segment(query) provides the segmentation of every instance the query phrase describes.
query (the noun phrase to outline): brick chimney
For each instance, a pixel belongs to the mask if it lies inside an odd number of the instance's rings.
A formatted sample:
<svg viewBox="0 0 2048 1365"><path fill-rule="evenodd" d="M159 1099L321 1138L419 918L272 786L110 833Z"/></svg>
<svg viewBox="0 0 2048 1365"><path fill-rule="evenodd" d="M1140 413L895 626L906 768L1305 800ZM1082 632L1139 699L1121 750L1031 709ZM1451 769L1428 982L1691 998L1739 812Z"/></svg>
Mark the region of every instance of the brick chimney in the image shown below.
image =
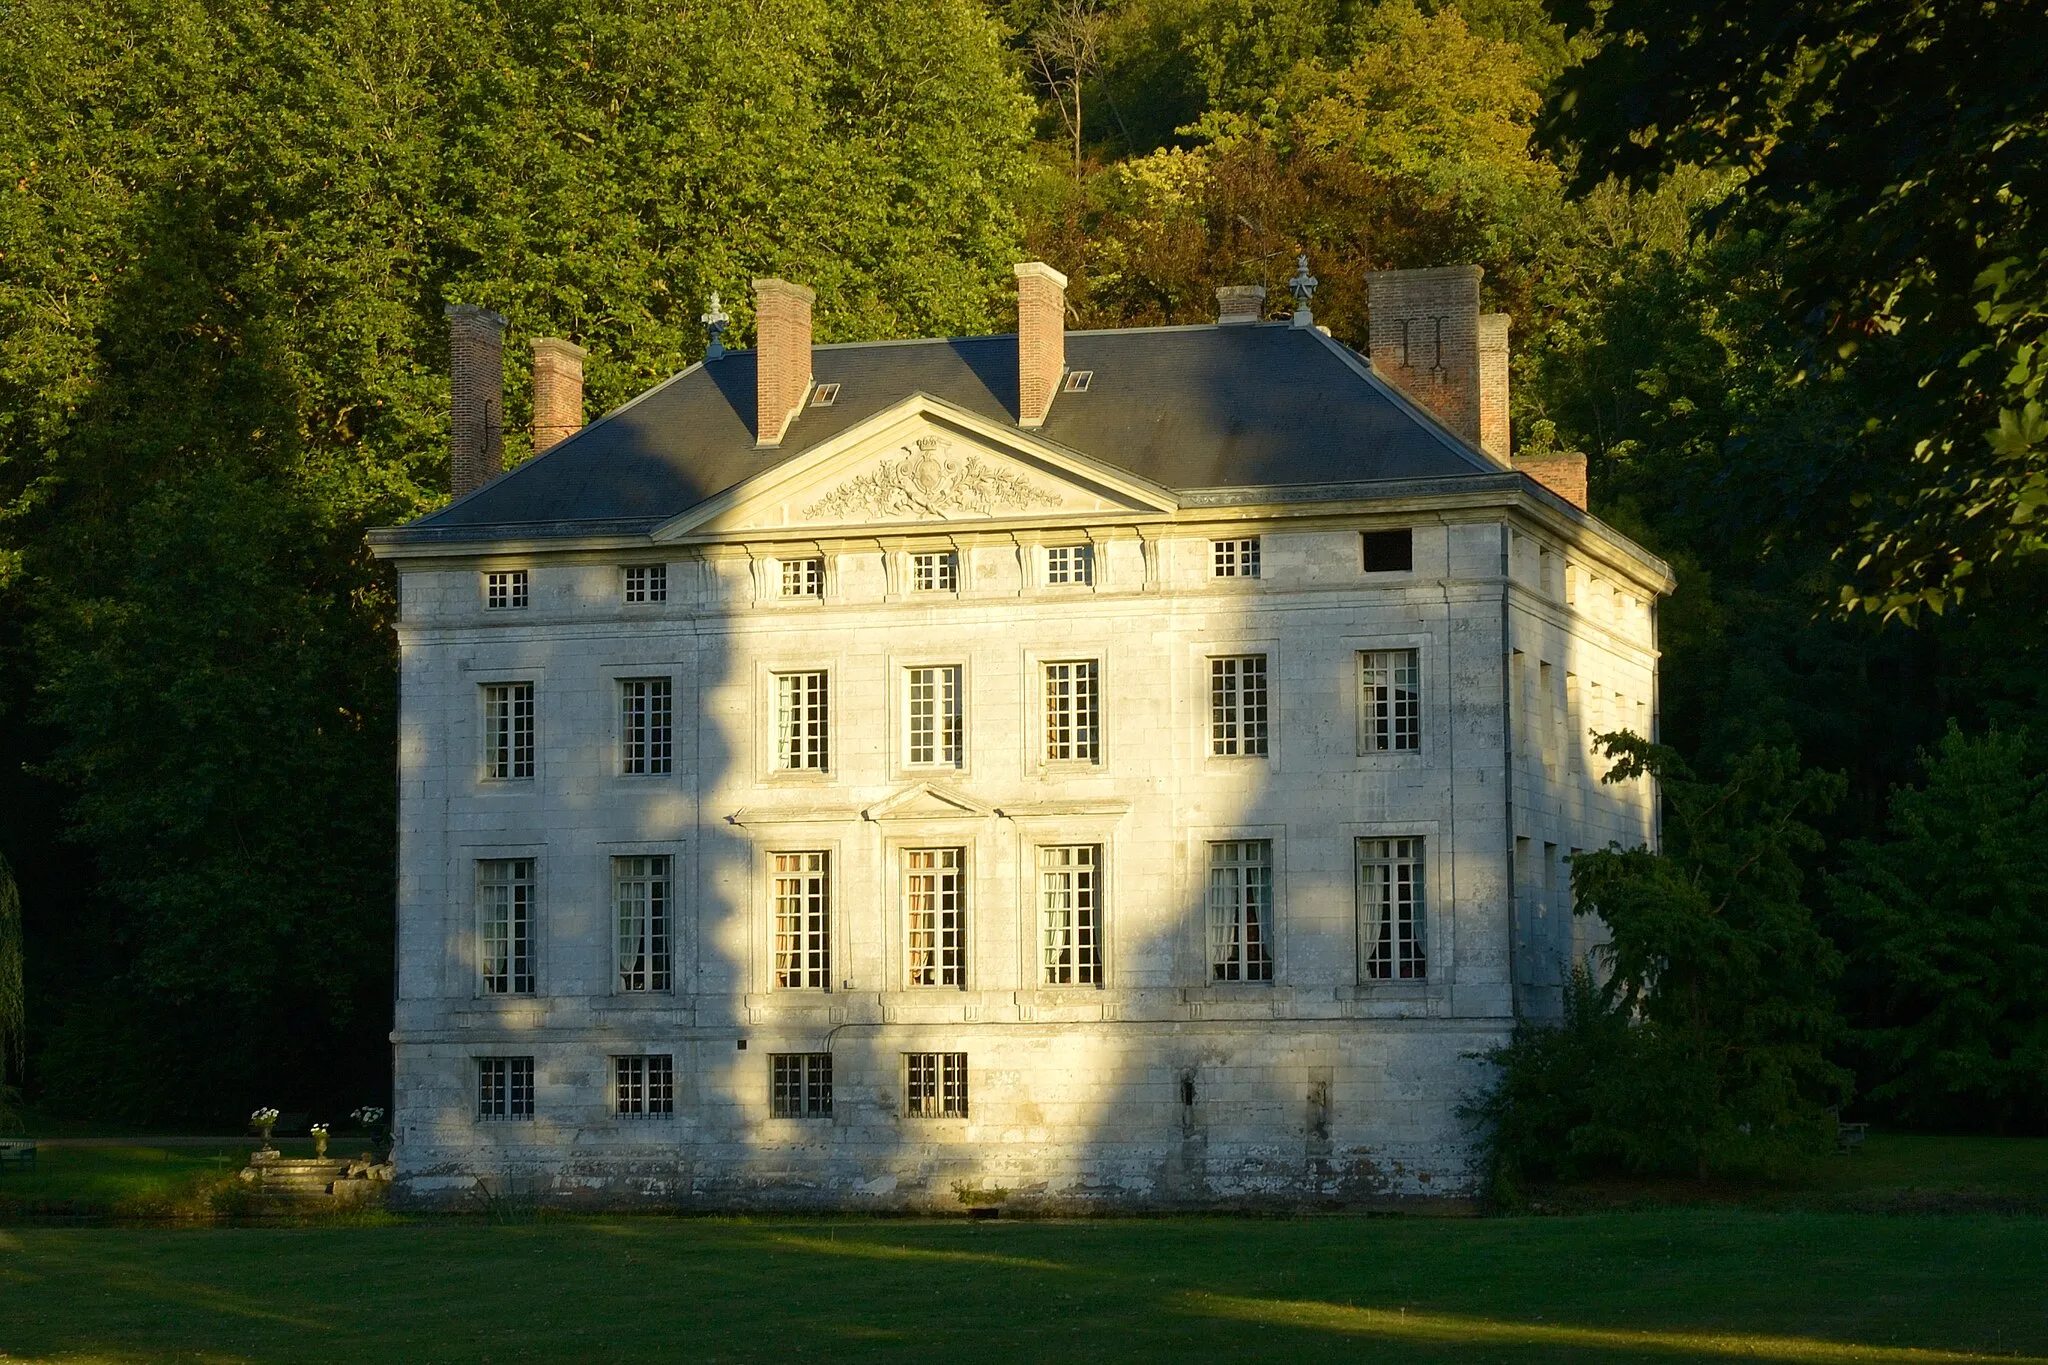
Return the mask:
<svg viewBox="0 0 2048 1365"><path fill-rule="evenodd" d="M1470 444L1482 446L1479 289L1483 271L1476 265L1438 268L1371 272L1367 274L1369 353L1374 369Z"/></svg>
<svg viewBox="0 0 2048 1365"><path fill-rule="evenodd" d="M1230 285L1218 287L1215 291L1218 304L1218 325L1249 324L1262 320L1267 290L1263 285Z"/></svg>
<svg viewBox="0 0 2048 1365"><path fill-rule="evenodd" d="M503 335L507 320L501 315L473 304L454 304L444 310L449 321L451 362L451 419L450 480L452 492L457 498L484 485L502 472L503 400Z"/></svg>
<svg viewBox="0 0 2048 1365"><path fill-rule="evenodd" d="M1064 373L1064 294L1068 281L1064 275L1041 262L1023 262L1013 266L1018 282L1019 339L1018 344L1019 393L1019 425L1029 430L1043 425Z"/></svg>
<svg viewBox="0 0 2048 1365"><path fill-rule="evenodd" d="M1477 316L1477 441L1482 449L1502 462L1509 462L1511 457L1511 433L1509 415L1509 341L1510 317L1506 314L1484 314Z"/></svg>
<svg viewBox="0 0 2048 1365"><path fill-rule="evenodd" d="M533 444L536 455L579 431L584 425L583 396L583 363L589 353L583 348L558 338L540 337L532 339L533 359Z"/></svg>
<svg viewBox="0 0 2048 1365"><path fill-rule="evenodd" d="M757 449L778 447L808 396L811 388L812 310L814 290L773 277L753 280L756 306L757 415Z"/></svg>

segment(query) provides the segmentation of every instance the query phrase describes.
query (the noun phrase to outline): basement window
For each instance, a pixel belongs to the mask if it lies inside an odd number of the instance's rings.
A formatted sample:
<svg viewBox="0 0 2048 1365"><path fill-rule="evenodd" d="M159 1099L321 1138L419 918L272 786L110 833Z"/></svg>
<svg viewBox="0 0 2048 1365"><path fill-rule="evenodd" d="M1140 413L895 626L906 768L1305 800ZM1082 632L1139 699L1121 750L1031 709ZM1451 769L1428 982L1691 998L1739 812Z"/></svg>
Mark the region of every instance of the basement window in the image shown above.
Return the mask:
<svg viewBox="0 0 2048 1365"><path fill-rule="evenodd" d="M809 406L819 408L834 406L842 385L838 383L822 383L817 385L813 391Z"/></svg>
<svg viewBox="0 0 2048 1365"><path fill-rule="evenodd" d="M1093 376L1093 370L1076 370L1068 373L1063 386L1064 392L1075 393L1083 393L1089 391Z"/></svg>
<svg viewBox="0 0 2048 1365"><path fill-rule="evenodd" d="M793 1118L830 1118L832 1114L832 1056L828 1053L797 1053L793 1054L771 1054L771 1111L774 1117Z"/></svg>
<svg viewBox="0 0 2048 1365"><path fill-rule="evenodd" d="M614 1090L615 1112L620 1118L668 1118L674 1114L674 1068L672 1054L614 1056Z"/></svg>
<svg viewBox="0 0 2048 1365"><path fill-rule="evenodd" d="M926 1118L949 1117L965 1118L968 1114L967 1054L950 1052L904 1053L905 1075L905 1116Z"/></svg>
<svg viewBox="0 0 2048 1365"><path fill-rule="evenodd" d="M1365 572L1371 573L1412 571L1412 531L1409 527L1396 530L1362 532L1363 566Z"/></svg>

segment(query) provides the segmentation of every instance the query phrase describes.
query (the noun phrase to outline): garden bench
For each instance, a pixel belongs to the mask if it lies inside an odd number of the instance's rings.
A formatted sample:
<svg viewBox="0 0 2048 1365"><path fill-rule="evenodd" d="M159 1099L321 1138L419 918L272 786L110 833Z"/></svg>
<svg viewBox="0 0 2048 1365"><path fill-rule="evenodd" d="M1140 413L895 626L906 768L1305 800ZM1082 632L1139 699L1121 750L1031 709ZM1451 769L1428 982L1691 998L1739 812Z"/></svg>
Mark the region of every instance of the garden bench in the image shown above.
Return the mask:
<svg viewBox="0 0 2048 1365"><path fill-rule="evenodd" d="M1837 1149L1839 1153L1847 1154L1866 1141L1869 1125L1865 1122L1837 1122Z"/></svg>
<svg viewBox="0 0 2048 1365"><path fill-rule="evenodd" d="M0 1140L0 1173L10 1166L33 1170L37 1161L37 1144L31 1140Z"/></svg>

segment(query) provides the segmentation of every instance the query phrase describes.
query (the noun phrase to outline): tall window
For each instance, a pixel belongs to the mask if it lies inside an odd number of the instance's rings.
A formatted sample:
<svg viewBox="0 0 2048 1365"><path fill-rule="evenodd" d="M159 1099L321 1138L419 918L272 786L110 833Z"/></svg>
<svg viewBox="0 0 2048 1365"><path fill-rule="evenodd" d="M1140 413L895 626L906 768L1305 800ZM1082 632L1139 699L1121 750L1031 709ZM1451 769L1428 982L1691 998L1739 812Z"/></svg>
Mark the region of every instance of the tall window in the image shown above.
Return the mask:
<svg viewBox="0 0 2048 1365"><path fill-rule="evenodd" d="M533 950L534 860L523 858L480 860L478 864L478 932L482 990L487 994L531 994L535 989Z"/></svg>
<svg viewBox="0 0 2048 1365"><path fill-rule="evenodd" d="M906 979L910 986L964 986L966 982L966 910L963 879L963 850L955 848L905 850L904 857L904 887L907 962Z"/></svg>
<svg viewBox="0 0 2048 1365"><path fill-rule="evenodd" d="M1044 665L1045 704L1046 708L1045 757L1049 760L1099 761L1099 724L1098 663L1093 660L1052 662Z"/></svg>
<svg viewBox="0 0 2048 1365"><path fill-rule="evenodd" d="M1212 541L1213 578L1260 578L1261 547L1259 537Z"/></svg>
<svg viewBox="0 0 2048 1365"><path fill-rule="evenodd" d="M485 714L484 749L484 768L487 776L493 779L531 779L534 775L534 685L529 682L485 685L484 690Z"/></svg>
<svg viewBox="0 0 2048 1365"><path fill-rule="evenodd" d="M614 902L616 908L618 989L623 992L660 992L672 989L672 864L670 856L622 856L612 859Z"/></svg>
<svg viewBox="0 0 2048 1365"><path fill-rule="evenodd" d="M824 580L824 560L820 557L780 560L780 595L785 598L816 598L822 596Z"/></svg>
<svg viewBox="0 0 2048 1365"><path fill-rule="evenodd" d="M905 1053L905 1114L911 1117L966 1117L968 1113L967 1057L965 1053L932 1053Z"/></svg>
<svg viewBox="0 0 2048 1365"><path fill-rule="evenodd" d="M920 592L943 591L956 591L958 587L958 556L954 551L939 552L918 552L911 556L913 589Z"/></svg>
<svg viewBox="0 0 2048 1365"><path fill-rule="evenodd" d="M614 1056L614 1108L620 1118L661 1118L673 1116L675 1087L673 1056L667 1054Z"/></svg>
<svg viewBox="0 0 2048 1365"><path fill-rule="evenodd" d="M962 668L955 666L911 668L907 672L908 733L907 762L912 765L959 766L963 759Z"/></svg>
<svg viewBox="0 0 2048 1365"><path fill-rule="evenodd" d="M1267 658L1262 655L1211 658L1211 753L1220 756L1264 756L1268 753Z"/></svg>
<svg viewBox="0 0 2048 1365"><path fill-rule="evenodd" d="M782 989L829 990L831 979L830 942L830 885L828 855L821 851L774 854L775 962L775 986Z"/></svg>
<svg viewBox="0 0 2048 1365"><path fill-rule="evenodd" d="M629 604L648 604L666 602L668 595L667 564L628 566L623 569L624 601Z"/></svg>
<svg viewBox="0 0 2048 1365"><path fill-rule="evenodd" d="M1272 977L1272 856L1270 840L1241 840L1209 844L1209 953L1214 981L1270 981Z"/></svg>
<svg viewBox="0 0 2048 1365"><path fill-rule="evenodd" d="M802 1118L830 1117L832 1113L832 1056L828 1053L803 1053L799 1054L771 1054L771 1111L774 1117Z"/></svg>
<svg viewBox="0 0 2048 1365"><path fill-rule="evenodd" d="M534 1118L534 1058L529 1057L494 1057L477 1059L478 1091L477 1117L482 1120L516 1120Z"/></svg>
<svg viewBox="0 0 2048 1365"><path fill-rule="evenodd" d="M828 743L828 675L822 671L776 674L777 767L786 770L826 770L829 766Z"/></svg>
<svg viewBox="0 0 2048 1365"><path fill-rule="evenodd" d="M628 775L650 775L671 773L673 765L673 708L671 679L664 678L628 679L620 681L622 769Z"/></svg>
<svg viewBox="0 0 2048 1365"><path fill-rule="evenodd" d="M1048 585L1084 585L1092 583L1092 546L1059 546L1046 549L1046 581Z"/></svg>
<svg viewBox="0 0 2048 1365"><path fill-rule="evenodd" d="M1043 983L1049 985L1102 985L1100 873L1100 848L1094 845L1044 846L1039 851L1043 922Z"/></svg>
<svg viewBox="0 0 2048 1365"><path fill-rule="evenodd" d="M486 573L486 608L496 610L526 608L529 604L529 583L528 570L521 570Z"/></svg>
<svg viewBox="0 0 2048 1365"><path fill-rule="evenodd" d="M1417 649L1368 651L1360 653L1362 697L1361 749L1367 752L1419 750L1421 706Z"/></svg>
<svg viewBox="0 0 2048 1365"><path fill-rule="evenodd" d="M1362 976L1369 980L1420 980L1426 977L1426 916L1423 883L1423 841L1419 838L1359 839L1358 846L1359 947Z"/></svg>

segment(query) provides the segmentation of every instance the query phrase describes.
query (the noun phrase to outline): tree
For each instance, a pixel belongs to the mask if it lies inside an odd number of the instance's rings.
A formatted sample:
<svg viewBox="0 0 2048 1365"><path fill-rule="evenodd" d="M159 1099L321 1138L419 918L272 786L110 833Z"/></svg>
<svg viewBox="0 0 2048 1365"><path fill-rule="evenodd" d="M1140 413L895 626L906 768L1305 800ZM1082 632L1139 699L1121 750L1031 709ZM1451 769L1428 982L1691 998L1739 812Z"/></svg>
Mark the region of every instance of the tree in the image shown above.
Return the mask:
<svg viewBox="0 0 2048 1365"><path fill-rule="evenodd" d="M1869 1073L1869 1100L1900 1122L1931 1127L2043 1132L2048 1126L2048 855L2048 775L2029 759L2025 733L1965 734L1953 725L1936 752L1924 754L1925 786L1900 788L1893 796L1888 840L1849 843L1842 875L1830 881L1839 933L1850 954L1849 996L1857 1024L1853 1039Z"/></svg>
<svg viewBox="0 0 2048 1365"><path fill-rule="evenodd" d="M1073 176L1077 183L1082 179L1084 136L1083 98L1086 87L1100 75L1102 48L1109 15L1095 0L1055 0L1028 36L1028 49L1033 73L1055 106L1071 142Z"/></svg>
<svg viewBox="0 0 2048 1365"><path fill-rule="evenodd" d="M8 1082L10 1074L19 1077L25 1060L25 1031L26 1011L20 895L12 870L5 857L0 855L0 1130L6 1129L13 1117L13 1103L19 1090Z"/></svg>

